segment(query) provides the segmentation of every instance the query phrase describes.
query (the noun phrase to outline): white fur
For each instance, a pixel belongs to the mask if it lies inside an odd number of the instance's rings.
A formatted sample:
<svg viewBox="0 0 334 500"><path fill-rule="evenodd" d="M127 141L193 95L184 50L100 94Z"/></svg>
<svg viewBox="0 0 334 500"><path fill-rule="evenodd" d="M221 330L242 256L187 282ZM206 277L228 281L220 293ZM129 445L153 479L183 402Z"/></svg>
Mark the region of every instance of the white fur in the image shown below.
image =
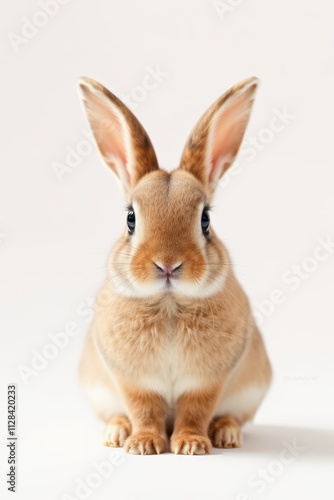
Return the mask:
<svg viewBox="0 0 334 500"><path fill-rule="evenodd" d="M227 268L225 269L223 268L221 273L217 273L217 275L214 280L210 284L210 278L208 279L209 283L205 283L206 278L201 279L198 284L197 282L189 283L175 280L173 291L177 294L184 295L189 297L198 298L208 298L214 295L220 291L224 288L227 276Z"/></svg>
<svg viewBox="0 0 334 500"><path fill-rule="evenodd" d="M110 390L101 386L97 385L88 385L88 384L84 386L84 390L91 405L100 416L106 421L113 415L121 415L126 413L126 409L121 399L122 398L117 397L117 394Z"/></svg>
<svg viewBox="0 0 334 500"><path fill-rule="evenodd" d="M123 446L125 441L128 436L128 434L125 428L122 425L108 424L108 422L105 428L103 442L108 445L112 444L114 446Z"/></svg>
<svg viewBox="0 0 334 500"><path fill-rule="evenodd" d="M205 387L205 381L201 380L193 366L188 366L183 357L180 357L178 347L176 343L172 341L165 348L159 365L154 368L147 376L140 381L140 384L143 389L157 393L163 396L166 400L169 409L173 411L177 400L182 394L200 390Z"/></svg>
<svg viewBox="0 0 334 500"><path fill-rule="evenodd" d="M136 386L140 389L161 395L166 401L168 408L167 414L173 418L174 413L177 400L182 394L200 390L206 386L205 380L201 380L192 367L186 364L184 358L179 356L179 350L176 342L171 341L163 350L157 358L155 363L149 366L146 377L143 377L136 381ZM128 413L125 405L120 394L117 390L117 385L112 372L108 369L104 358L98 350L101 361L107 369L110 379L110 386L92 385L86 384L84 387L87 397L95 411L107 422L112 415L123 415Z"/></svg>
<svg viewBox="0 0 334 500"><path fill-rule="evenodd" d="M215 280L206 284L204 278L197 283L195 282L187 282L179 278L170 278L170 285L167 289L165 280L159 278L149 283L139 284L130 276L130 270L128 278L124 274L124 270L122 275L117 275L110 277L116 291L120 294L126 297L143 298L159 295L163 293L173 293L177 295L181 295L194 298L208 298L214 295L223 289L225 284L228 270L223 268L222 272L218 274Z"/></svg>
<svg viewBox="0 0 334 500"><path fill-rule="evenodd" d="M226 415L233 416L242 420L245 415L250 414L257 409L265 395L267 391L267 386L248 386L240 391L226 398L223 397L221 402L217 408L214 416Z"/></svg>

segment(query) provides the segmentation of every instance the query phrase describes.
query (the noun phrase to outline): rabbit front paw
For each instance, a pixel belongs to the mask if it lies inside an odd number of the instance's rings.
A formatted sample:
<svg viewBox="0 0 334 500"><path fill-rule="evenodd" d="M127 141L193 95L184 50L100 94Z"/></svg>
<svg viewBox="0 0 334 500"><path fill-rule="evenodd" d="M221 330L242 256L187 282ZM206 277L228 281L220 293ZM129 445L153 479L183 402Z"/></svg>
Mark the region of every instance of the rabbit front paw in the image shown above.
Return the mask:
<svg viewBox="0 0 334 500"><path fill-rule="evenodd" d="M210 440L205 436L195 434L187 433L183 433L181 432L176 435L173 435L171 439L171 451L176 454L195 455L202 455L210 453L211 445Z"/></svg>
<svg viewBox="0 0 334 500"><path fill-rule="evenodd" d="M135 433L130 436L126 441L124 447L126 452L133 454L139 455L158 454L162 453L166 451L167 445L167 441L166 437L159 434L158 432L141 430Z"/></svg>

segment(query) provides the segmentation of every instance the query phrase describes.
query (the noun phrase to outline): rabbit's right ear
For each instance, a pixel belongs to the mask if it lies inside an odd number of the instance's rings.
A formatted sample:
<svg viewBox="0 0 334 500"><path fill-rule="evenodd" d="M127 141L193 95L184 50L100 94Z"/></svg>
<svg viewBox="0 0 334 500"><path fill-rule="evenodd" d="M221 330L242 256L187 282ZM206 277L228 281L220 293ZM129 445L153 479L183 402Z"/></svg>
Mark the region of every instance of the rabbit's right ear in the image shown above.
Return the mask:
<svg viewBox="0 0 334 500"><path fill-rule="evenodd" d="M241 145L249 119L258 83L257 79L253 77L240 82L226 92L209 108L196 125L189 138L184 150L179 168L191 172L207 189L212 196L217 185L218 181L233 162Z"/></svg>
<svg viewBox="0 0 334 500"><path fill-rule="evenodd" d="M78 82L79 90L90 126L103 159L121 181L125 195L129 197L134 186L144 175L158 168L156 155L147 133L134 115L118 98L97 82L88 78L81 78Z"/></svg>

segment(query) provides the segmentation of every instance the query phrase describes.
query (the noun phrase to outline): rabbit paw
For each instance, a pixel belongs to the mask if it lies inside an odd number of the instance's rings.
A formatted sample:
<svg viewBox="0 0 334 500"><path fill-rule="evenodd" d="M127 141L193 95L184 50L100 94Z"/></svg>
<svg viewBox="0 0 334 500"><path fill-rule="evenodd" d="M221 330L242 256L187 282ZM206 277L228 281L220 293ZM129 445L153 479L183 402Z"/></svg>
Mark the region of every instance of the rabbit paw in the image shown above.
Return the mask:
<svg viewBox="0 0 334 500"><path fill-rule="evenodd" d="M154 454L158 454L162 453L166 451L167 445L167 441L165 437L160 435L158 432L151 431L147 431L143 430L135 433L128 438L125 443L125 451L131 454L141 455Z"/></svg>
<svg viewBox="0 0 334 500"><path fill-rule="evenodd" d="M104 445L112 447L122 447L127 439L131 432L131 425L129 419L125 416L115 416L107 423L104 434Z"/></svg>
<svg viewBox="0 0 334 500"><path fill-rule="evenodd" d="M171 437L171 451L176 454L195 455L202 455L210 453L211 445L210 440L205 436L194 434L184 433L180 433Z"/></svg>
<svg viewBox="0 0 334 500"><path fill-rule="evenodd" d="M239 448L242 443L242 434L240 426L238 422L234 418L230 417L219 417L211 421L209 428L209 435L211 439L213 446L220 448Z"/></svg>

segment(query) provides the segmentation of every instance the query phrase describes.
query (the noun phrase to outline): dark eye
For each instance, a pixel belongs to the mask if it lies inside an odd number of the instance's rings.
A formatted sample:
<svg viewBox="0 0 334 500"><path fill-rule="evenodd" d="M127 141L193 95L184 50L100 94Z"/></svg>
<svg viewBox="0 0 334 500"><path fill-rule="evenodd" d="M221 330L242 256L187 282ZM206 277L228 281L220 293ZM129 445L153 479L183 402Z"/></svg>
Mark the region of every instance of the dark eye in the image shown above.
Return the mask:
<svg viewBox="0 0 334 500"><path fill-rule="evenodd" d="M133 210L131 210L133 209L129 210L127 217L127 224L129 231L130 235L131 234L134 232L135 226L135 214Z"/></svg>
<svg viewBox="0 0 334 500"><path fill-rule="evenodd" d="M204 235L208 235L209 231L210 219L208 211L205 208L202 213L201 222L202 231Z"/></svg>

